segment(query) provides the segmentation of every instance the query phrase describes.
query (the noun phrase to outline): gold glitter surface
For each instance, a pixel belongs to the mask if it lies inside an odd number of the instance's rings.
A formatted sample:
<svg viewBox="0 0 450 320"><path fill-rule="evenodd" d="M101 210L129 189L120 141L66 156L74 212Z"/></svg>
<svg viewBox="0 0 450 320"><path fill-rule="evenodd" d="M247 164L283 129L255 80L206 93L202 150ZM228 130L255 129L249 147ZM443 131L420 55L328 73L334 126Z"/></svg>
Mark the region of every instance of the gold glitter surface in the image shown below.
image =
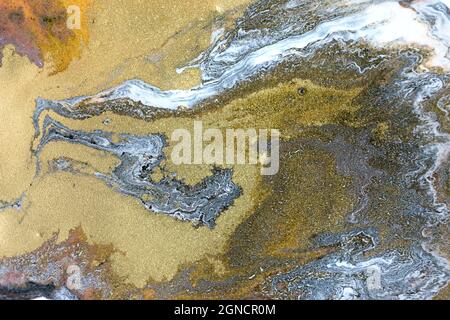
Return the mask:
<svg viewBox="0 0 450 320"><path fill-rule="evenodd" d="M81 226L91 243L112 244L117 251L113 256L113 268L117 274L138 287L142 286L149 280L161 281L171 279L182 265L192 263L208 256L221 255L227 248L229 239L239 224L253 212L266 195L257 165L236 165L233 181L242 187L243 193L228 210L218 218L216 227L212 230L205 228L194 229L191 224L177 221L170 217L147 212L138 201L113 191L102 182L94 178L63 173L54 173L37 180L28 193L25 206L29 206L25 213L5 212L0 222L3 246L0 250L1 255L14 255L36 249L55 232L59 232L60 240L65 240L71 229ZM312 84L308 81L295 80L270 88L261 90L246 97L237 99L224 106L185 116L165 118L150 122L109 114L81 121L67 119L51 114L55 119L74 129L89 130L101 127L105 116L110 119L107 131L139 134L162 133L169 137L174 129L181 128L193 130L193 120L202 120L205 128L280 128L283 139L292 139L301 132L297 127L333 123L340 113L357 111L359 107L350 102L359 90L345 91L325 88ZM115 164L114 160L97 151L86 152L82 147L74 148L72 144L61 142L54 142L46 147L51 150L43 152L41 159L43 164L57 156L65 156L90 164L98 170L108 171ZM178 173L178 177L189 183L198 182L212 171L209 165L175 166L168 158L165 169ZM297 223L287 220L291 226L305 222L307 213L293 215ZM304 96L297 95L298 86L306 88L308 94ZM279 239L281 244L292 241L288 239ZM170 154L170 146L165 153ZM314 195L307 198L313 201ZM286 105L290 97L292 102Z"/></svg>
<svg viewBox="0 0 450 320"><path fill-rule="evenodd" d="M70 119L46 109L38 118L41 128L46 115L72 130L87 132L98 130L112 134L112 142L119 142L121 134L142 135L163 134L167 141L162 162L151 174L154 182L172 176L189 185L197 184L212 174L214 165L175 165L170 157L175 144L169 140L174 130L183 128L193 134L195 121L202 121L203 129L218 128L224 134L226 129L278 129L281 133L279 172L272 176L262 176L259 165L222 165L232 169L232 180L242 192L217 218L213 228L197 225L145 209L141 199L125 194L95 175L100 172L109 177L121 161L112 154L79 144L56 140L44 143L39 155L40 170L37 170L35 151L40 140L35 135L33 120L37 98L56 100L93 95L132 79L139 79L163 90L191 88L201 83L201 71L192 67L179 74L175 70L186 65L209 47L218 30L274 30L279 21L272 21L276 7L269 3L254 7L256 14L235 28L234 24L252 0L58 0L53 7L59 18L64 6L77 3L81 8L82 28L59 37L38 23L30 22L23 34L36 36L35 46L43 53L43 67L18 49L18 41L8 41L1 54L0 79L0 259L6 270L12 269L24 282L32 274L42 276L36 283L45 283L50 264L55 288L65 285L67 265L80 265L86 281L85 288L70 290L82 299L103 298L269 298L296 299L309 296L302 286L293 291L282 286L291 285L279 275L299 285L294 269L312 261L329 264L319 259L331 253L370 256L410 247L415 240L408 232L419 231L422 238L433 231L422 230L422 217L403 214L411 198L411 209L422 200L415 197L415 186L407 187L397 181L418 151L415 129L418 123L410 108L400 104L395 108L380 106L397 94L392 85L408 62L403 54L371 48L362 43L343 44L337 41L317 50L305 60L287 59L245 81L189 109L185 108L157 113L153 119L141 119L125 110L132 103L124 99L117 103L122 109L102 113L83 120ZM447 257L447 229L443 225L433 229L440 235L434 250ZM433 175L443 203L450 189L446 173ZM356 76L353 69L347 67L354 57L356 65L367 70ZM323 18L313 15L305 20L305 30ZM24 16L31 17L30 0L15 0L13 4L28 4ZM55 160L69 159L70 168L57 167ZM436 299L448 299L449 291L447 286ZM309 277L323 269L314 267L302 276ZM355 223L347 218L354 213L363 217ZM1 274L0 282L15 278ZM19 198L21 206L7 206ZM351 275L364 282L362 273Z"/></svg>
<svg viewBox="0 0 450 320"><path fill-rule="evenodd" d="M206 258L214 264L218 274L224 274L226 267L219 258L228 248L231 237L240 223L250 216L270 192L263 186L258 166L246 165L235 166L233 180L242 188L243 193L228 210L220 216L214 229L198 228L163 215L149 213L137 200L118 193L108 187L104 182L89 176L49 171L47 161L63 156L80 162L84 173L109 172L118 163L116 159L102 152L61 142L53 142L46 147L41 156L44 176L33 180L35 170L34 159L29 155L33 132L31 120L35 97L59 99L82 94L92 94L130 78L136 77L165 88L193 86L198 80L198 73L178 75L173 70L193 58L208 45L214 17L241 3L190 1L182 3L171 1L137 2L136 6L125 6L123 1L95 2L90 11L90 41L79 60L74 60L66 71L50 76L48 68L38 69L25 58L15 55L9 46L5 51L4 67L0 69L0 78L4 84L0 89L0 96L5 97L0 111L4 125L0 130L2 141L7 142L0 149L0 193L5 201L20 197L22 190L27 190L23 211L6 210L0 217L0 256L12 256L36 250L56 232L60 241L66 240L70 231L80 226L91 243L114 246L115 250L111 258L112 268L120 279L141 288L150 280L156 281L169 280L176 274L180 267ZM66 119L49 112L54 118L71 128L89 131L100 128L111 132L139 134L163 133L170 137L172 130L179 128L193 129L193 120L202 120L205 128L273 128L281 130L283 140L295 139L301 133L300 126L316 126L337 121L341 113L357 111L359 107L351 102L359 90L345 91L317 86L308 81L294 80L235 99L226 105L199 112L147 122L113 114L107 114L81 121ZM211 173L211 165L174 166L169 159L165 164L167 170L174 172L188 183L198 182ZM292 240L279 238L280 244L268 250L277 251L279 246L292 246ZM303 96L296 93L299 87L305 88L307 93ZM102 123L105 117L111 120L107 126ZM304 215L299 215L299 221L304 222ZM165 153L170 154L170 144Z"/></svg>

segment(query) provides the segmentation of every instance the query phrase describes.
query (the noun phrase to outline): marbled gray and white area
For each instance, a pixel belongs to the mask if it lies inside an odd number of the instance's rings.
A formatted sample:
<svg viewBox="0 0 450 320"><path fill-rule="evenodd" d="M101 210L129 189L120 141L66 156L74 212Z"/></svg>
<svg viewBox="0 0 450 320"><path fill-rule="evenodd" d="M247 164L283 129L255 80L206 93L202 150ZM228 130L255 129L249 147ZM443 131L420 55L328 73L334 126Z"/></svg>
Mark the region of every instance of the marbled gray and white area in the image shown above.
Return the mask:
<svg viewBox="0 0 450 320"><path fill-rule="evenodd" d="M212 228L218 215L229 206L240 194L240 188L232 182L232 169L216 169L212 175L194 186L190 186L168 175L158 182L152 181L151 174L164 158L165 139L162 135L135 136L122 134L120 138L121 142L113 143L111 133L99 131L91 132L74 131L68 128L47 116L43 124L43 133L36 151L37 159L44 146L52 141L65 141L71 143L84 145L88 147L110 153L120 159L121 163L112 172L110 176L98 172L94 174L119 191L123 193L140 199L145 207L153 212L166 214L178 219L192 222L200 225L204 224ZM61 170L71 170L70 160L61 159L53 166Z"/></svg>

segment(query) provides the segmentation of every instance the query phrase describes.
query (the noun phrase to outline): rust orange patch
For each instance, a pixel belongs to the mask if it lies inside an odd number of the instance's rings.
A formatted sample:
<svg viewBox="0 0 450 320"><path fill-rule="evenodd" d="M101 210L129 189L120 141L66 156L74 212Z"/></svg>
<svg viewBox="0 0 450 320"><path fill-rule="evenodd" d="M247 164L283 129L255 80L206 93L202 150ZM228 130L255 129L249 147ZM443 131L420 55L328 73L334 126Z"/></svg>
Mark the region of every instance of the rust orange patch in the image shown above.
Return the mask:
<svg viewBox="0 0 450 320"><path fill-rule="evenodd" d="M18 54L26 56L35 64L40 67L44 67L44 62L49 62L54 73L65 70L73 59L80 56L82 45L88 43L88 24L86 16L87 9L91 0L0 0L0 51L5 46L9 44L13 45ZM69 16L67 12L67 8L72 5L77 6L80 10L80 29L74 29L68 28L67 23Z"/></svg>

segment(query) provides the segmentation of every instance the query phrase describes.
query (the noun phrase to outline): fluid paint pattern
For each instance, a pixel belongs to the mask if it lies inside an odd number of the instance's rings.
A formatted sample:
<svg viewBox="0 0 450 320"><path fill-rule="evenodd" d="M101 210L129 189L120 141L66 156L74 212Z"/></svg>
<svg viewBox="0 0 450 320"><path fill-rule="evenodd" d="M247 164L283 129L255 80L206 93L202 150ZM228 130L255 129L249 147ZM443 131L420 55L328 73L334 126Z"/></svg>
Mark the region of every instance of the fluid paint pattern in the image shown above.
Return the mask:
<svg viewBox="0 0 450 320"><path fill-rule="evenodd" d="M81 144L88 147L112 153L121 160L120 165L115 168L109 177L98 173L94 174L103 179L110 185L114 186L123 193L140 199L145 207L152 212L160 212L177 218L181 220L186 220L213 227L217 216L225 209L231 205L240 192L238 187L231 181L232 173L230 169L215 170L212 176L205 179L200 183L190 187L180 181L167 177L158 182L154 182L149 177L154 169L160 164L163 158L163 149L166 145L164 137L156 135L150 136L139 136L121 135L118 143L113 143L111 133L98 132L86 133L71 130L50 118L45 118L44 123L44 131L36 152L37 156L43 147L51 141L64 141ZM74 169L69 160L63 159L57 159L54 164L56 169L73 171Z"/></svg>
<svg viewBox="0 0 450 320"><path fill-rule="evenodd" d="M450 276L448 243L450 62L450 4L446 1L321 1L299 0L219 1L157 2L152 6L138 3L125 8L116 0L107 9L111 16L99 14L106 8L100 4L92 5L88 14L102 26L119 24L110 30L96 28L96 24L89 25L89 33L95 38L72 64L84 73L59 68L58 75L43 65L39 47L26 41L35 31L24 28L16 35L7 29L0 44L14 44L17 51L45 70L40 83L29 81L7 84L18 98L4 99L5 118L23 125L25 134L16 140L3 128L0 137L7 144L17 143L17 150L3 148L0 159L19 173L8 180L8 170L0 168L0 298L100 299L212 299L216 298L297 299L447 299ZM260 164L175 164L170 156L175 144L169 138L176 128L193 132L194 121L201 121L205 129L277 128L281 133L278 174L260 176ZM0 80L19 70L21 79L36 71L34 66L5 50ZM132 15L148 22L129 25L119 23ZM165 38L151 30L152 23L161 25ZM17 118L7 107L21 104ZM99 54L107 45L114 59ZM112 35L120 37L119 28L128 32L116 43ZM32 86L24 97L17 91ZM75 282L66 281L74 275L80 275ZM133 41L142 44L127 49ZM38 11L39 3L30 6Z"/></svg>

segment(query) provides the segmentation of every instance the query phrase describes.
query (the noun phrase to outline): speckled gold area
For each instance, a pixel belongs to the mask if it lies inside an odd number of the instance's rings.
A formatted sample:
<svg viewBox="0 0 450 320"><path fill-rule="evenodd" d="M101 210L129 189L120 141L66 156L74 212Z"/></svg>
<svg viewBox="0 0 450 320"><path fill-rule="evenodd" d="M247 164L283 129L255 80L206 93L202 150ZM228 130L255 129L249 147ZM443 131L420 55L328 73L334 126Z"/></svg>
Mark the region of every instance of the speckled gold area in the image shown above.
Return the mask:
<svg viewBox="0 0 450 320"><path fill-rule="evenodd" d="M0 70L0 239L0 298L17 294L14 288L21 287L25 298L34 296L77 298L161 299L268 298L285 299L386 298L447 298L448 289L437 295L447 282L448 230L437 219L444 217L449 174L445 171L445 137L437 132L442 129L427 108L440 113L437 118L443 122L448 92L442 70L415 72L426 52L373 47L364 36L372 25L362 29L339 16L354 15L353 4L340 7L326 1L316 6L314 2L230 0L147 1L141 0L57 0L54 9L77 3L82 9L83 28L62 42L32 24L29 34L37 34L36 44L43 54L43 66L18 50L17 42L9 41L3 49ZM280 133L279 172L272 176L261 176L260 165L219 165L222 171L209 164L177 165L170 158L175 145L170 138L176 128L194 133L194 123L201 120L203 129L217 128L224 134L227 129L277 129ZM82 283L74 288L69 278L73 266L80 268ZM200 56L200 67L176 72ZM379 272L381 286L375 289L371 272ZM65 100L73 97L97 95L92 100ZM36 291L26 289L31 285L51 284ZM152 144L155 140L166 145L162 152ZM340 35L354 39L349 43L340 40Z"/></svg>
<svg viewBox="0 0 450 320"><path fill-rule="evenodd" d="M54 74L66 69L72 60L79 57L83 47L89 42L89 34L87 17L76 16L76 25L67 22L73 17L73 8L86 13L92 0L56 0L52 1L34 0L1 0L0 5L0 50L6 44L13 45L17 53L26 57L32 62L40 67L47 63Z"/></svg>
<svg viewBox="0 0 450 320"><path fill-rule="evenodd" d="M2 235L1 255L12 255L36 249L55 232L59 232L59 240L65 239L70 229L82 224L90 240L105 243L128 243L115 258L115 270L140 287L150 278L160 279L173 276L179 264L186 261L177 258L187 249L179 244L191 243L194 249L188 252L198 251L196 260L209 248L219 248L223 234L217 231L201 230L180 239L179 235L192 228L189 224L175 223L166 217L150 215L136 202L114 192L101 182L94 179L63 174L52 175L32 183L35 172L35 165L29 154L33 133L33 127L30 118L34 110L36 97L60 99L70 96L90 94L118 84L127 79L137 77L165 88L191 86L199 81L198 72L194 71L178 75L174 69L194 58L209 45L215 18L221 16L233 20L246 1L136 1L131 7L127 1L95 1L88 9L82 11L83 19L89 21L89 40L78 59L74 59L66 70L54 75L51 62L40 69L27 59L14 53L14 48L8 45L4 50L3 65L0 70L2 105L0 112L3 124L0 130L0 139L5 142L0 150L0 194L3 202L19 198L24 190L28 190L26 210L20 213L7 210L0 220ZM44 152L50 159L52 153L61 153L86 163L99 170L105 170L113 165L115 159L108 159L103 155L78 147L56 144ZM173 245L161 250L155 244L164 242L168 244L166 230L172 230ZM119 130L126 131L133 127L139 128L143 125L125 122ZM216 243L207 243L200 240L209 234L215 234ZM147 236L144 247L134 235L140 233ZM128 217L128 222L120 222L120 226L129 226L117 233L120 217ZM56 197L50 202L49 192L57 191ZM133 265L138 259L142 264ZM128 241L135 238L134 245ZM53 226L47 223L54 220ZM107 239L114 234L114 239Z"/></svg>
<svg viewBox="0 0 450 320"><path fill-rule="evenodd" d="M63 173L54 173L37 180L29 190L26 201L29 206L25 213L8 212L0 222L4 231L2 235L4 245L1 249L1 254L10 256L36 249L55 232L59 232L59 239L64 240L71 229L81 226L91 243L112 244L117 251L113 256L112 265L117 274L138 287L142 286L149 280L170 280L182 265L224 253L230 238L238 225L253 212L267 194L262 184L258 166L244 165L236 166L233 181L243 189L243 195L237 199L232 207L219 217L216 227L212 230L205 228L194 229L189 223L183 223L161 215L148 213L138 201L119 194L94 178ZM139 134L162 133L169 137L174 129L185 128L193 130L193 120L202 120L205 128L244 128L252 126L258 128L282 128L282 139L292 139L300 132L297 127L332 123L341 112L351 112L359 109L350 101L360 90L341 91L336 89L327 89L313 84L308 81L295 80L238 99L225 106L192 116L165 118L150 122L141 121L122 116L108 114L82 121L67 120L52 114L54 118L73 128L86 130L101 127L105 116L110 120L107 131ZM49 145L40 157L43 164L57 156L68 157L94 167L101 172L113 166L114 162L100 152L83 150L66 143L56 142ZM188 183L195 183L210 174L212 167L205 165L185 166L174 166L169 157L164 166L170 172L174 172ZM305 212L296 213L292 218L299 224L303 224L309 215ZM289 240L280 238L275 243L292 248L299 244L289 244ZM303 97L297 94L298 87L306 88L308 93ZM291 227L295 226L290 220L282 219L280 227L288 221ZM291 105L284 104L289 97L292 101ZM291 232L282 232L285 236ZM18 234L23 241L18 241ZM282 116L289 113L289 117Z"/></svg>

